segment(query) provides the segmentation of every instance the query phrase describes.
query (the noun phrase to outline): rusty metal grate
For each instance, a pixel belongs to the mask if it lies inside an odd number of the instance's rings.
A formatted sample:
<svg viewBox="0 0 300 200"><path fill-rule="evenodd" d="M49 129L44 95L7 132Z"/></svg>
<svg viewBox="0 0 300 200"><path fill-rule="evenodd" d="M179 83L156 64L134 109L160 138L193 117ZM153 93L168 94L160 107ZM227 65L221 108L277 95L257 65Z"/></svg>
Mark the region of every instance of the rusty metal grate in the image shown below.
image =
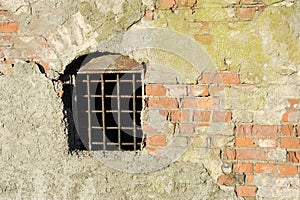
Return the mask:
<svg viewBox="0 0 300 200"><path fill-rule="evenodd" d="M94 71L85 70L79 71L76 80L77 94L76 94L79 122L79 130L82 141L89 150L100 150L121 151L125 150L134 151L139 150L141 145L143 134L140 121L142 106L143 108L143 69L139 67L131 69L105 70L92 70Z"/></svg>

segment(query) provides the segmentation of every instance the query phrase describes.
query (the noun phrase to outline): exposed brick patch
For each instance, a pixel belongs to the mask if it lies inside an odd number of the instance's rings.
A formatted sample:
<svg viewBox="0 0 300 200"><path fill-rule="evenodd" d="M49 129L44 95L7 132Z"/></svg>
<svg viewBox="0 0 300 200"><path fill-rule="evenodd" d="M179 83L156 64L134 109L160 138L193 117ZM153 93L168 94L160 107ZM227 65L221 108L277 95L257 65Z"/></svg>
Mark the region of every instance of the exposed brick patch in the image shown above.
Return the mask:
<svg viewBox="0 0 300 200"><path fill-rule="evenodd" d="M280 147L285 148L300 148L300 138L281 138L280 141Z"/></svg>
<svg viewBox="0 0 300 200"><path fill-rule="evenodd" d="M253 7L249 8L237 8L237 17L240 18L254 18L256 10L256 8L252 8Z"/></svg>
<svg viewBox="0 0 300 200"><path fill-rule="evenodd" d="M236 182L236 178L232 176L228 175L222 175L218 177L218 181L221 185L225 185L228 186L228 185L232 185Z"/></svg>
<svg viewBox="0 0 300 200"><path fill-rule="evenodd" d="M253 138L251 137L236 137L235 139L235 143L237 147L252 147L254 142Z"/></svg>
<svg viewBox="0 0 300 200"><path fill-rule="evenodd" d="M235 164L234 165L234 171L236 172L243 173L247 172L245 173L250 173L254 171L254 167L253 163L237 163Z"/></svg>
<svg viewBox="0 0 300 200"><path fill-rule="evenodd" d="M257 188L254 186L236 186L236 191L238 196L243 197L255 197L256 195Z"/></svg>
<svg viewBox="0 0 300 200"><path fill-rule="evenodd" d="M18 32L19 26L19 24L15 22L0 22L0 33L11 33Z"/></svg>
<svg viewBox="0 0 300 200"><path fill-rule="evenodd" d="M147 137L146 144L152 146L166 146L167 142L166 141L166 135L160 134L162 135L152 135Z"/></svg>
<svg viewBox="0 0 300 200"><path fill-rule="evenodd" d="M275 169L275 168L274 164L273 164L257 163L256 165L255 172L260 173L268 173L273 174Z"/></svg>
<svg viewBox="0 0 300 200"><path fill-rule="evenodd" d="M280 165L278 165L278 166L278 174L283 175L296 175L298 171L298 170L297 166Z"/></svg>
<svg viewBox="0 0 300 200"><path fill-rule="evenodd" d="M263 150L247 149L238 149L237 148L236 153L237 151L236 156L238 160L265 160L266 158L265 152Z"/></svg>

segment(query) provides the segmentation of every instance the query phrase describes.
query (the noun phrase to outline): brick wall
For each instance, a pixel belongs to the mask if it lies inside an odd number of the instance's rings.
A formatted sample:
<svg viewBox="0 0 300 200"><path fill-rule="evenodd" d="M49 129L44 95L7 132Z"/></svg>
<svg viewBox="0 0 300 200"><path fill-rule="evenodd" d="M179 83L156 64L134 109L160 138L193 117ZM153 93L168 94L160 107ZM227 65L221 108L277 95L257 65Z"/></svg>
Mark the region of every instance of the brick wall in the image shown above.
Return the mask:
<svg viewBox="0 0 300 200"><path fill-rule="evenodd" d="M225 163L232 163L233 167L233 173L245 175L244 183L236 185L236 191L239 196L248 197L248 196L255 197L256 195L256 188L253 184L254 175L259 174L267 174L276 177L289 177L298 176L299 172L299 155L300 141L298 136L300 128L298 116L300 115L298 106L300 99L288 99L290 105L286 108L287 112L282 117L282 126L272 125L250 124L240 124L235 127L235 146L232 148L227 148L222 151L222 156Z"/></svg>

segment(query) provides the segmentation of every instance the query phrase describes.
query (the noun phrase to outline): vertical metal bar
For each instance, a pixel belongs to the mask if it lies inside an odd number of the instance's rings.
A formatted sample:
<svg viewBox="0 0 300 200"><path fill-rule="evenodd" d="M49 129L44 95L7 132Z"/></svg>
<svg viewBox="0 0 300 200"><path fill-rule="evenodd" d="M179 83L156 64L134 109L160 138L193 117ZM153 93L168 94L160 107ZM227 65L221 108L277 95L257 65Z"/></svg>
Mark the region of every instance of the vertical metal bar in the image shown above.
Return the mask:
<svg viewBox="0 0 300 200"><path fill-rule="evenodd" d="M102 107L101 105L102 109L102 129L103 145L103 150L106 150L106 133L105 118L105 100L104 85L104 77L102 73L101 76L101 91Z"/></svg>
<svg viewBox="0 0 300 200"><path fill-rule="evenodd" d="M136 85L135 87L136 81L136 77L134 72L132 75L133 92L133 131L134 147L134 151L138 150L137 149L136 144L136 138L137 140L136 135Z"/></svg>
<svg viewBox="0 0 300 200"><path fill-rule="evenodd" d="M90 152L92 149L91 132L91 101L90 97L91 99L90 94L90 77L91 76L87 75L87 87L88 103L88 144Z"/></svg>
<svg viewBox="0 0 300 200"><path fill-rule="evenodd" d="M120 79L119 74L115 74L117 75L117 96L118 112L118 138L119 150L121 150L121 127L120 122L121 124L120 117L121 114L120 109L121 109L120 106Z"/></svg>

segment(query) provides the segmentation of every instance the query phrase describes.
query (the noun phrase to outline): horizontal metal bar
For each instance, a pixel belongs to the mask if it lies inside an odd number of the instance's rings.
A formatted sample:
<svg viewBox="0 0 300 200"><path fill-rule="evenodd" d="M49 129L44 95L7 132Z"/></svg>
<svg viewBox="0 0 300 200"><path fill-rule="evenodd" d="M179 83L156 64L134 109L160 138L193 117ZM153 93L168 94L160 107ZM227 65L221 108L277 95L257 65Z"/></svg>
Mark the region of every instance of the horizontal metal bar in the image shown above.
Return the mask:
<svg viewBox="0 0 300 200"><path fill-rule="evenodd" d="M102 98L102 95L90 95L90 97L98 98ZM84 95L85 98L88 98L88 95Z"/></svg>
<svg viewBox="0 0 300 200"><path fill-rule="evenodd" d="M92 142L92 145L103 145L103 142Z"/></svg>

